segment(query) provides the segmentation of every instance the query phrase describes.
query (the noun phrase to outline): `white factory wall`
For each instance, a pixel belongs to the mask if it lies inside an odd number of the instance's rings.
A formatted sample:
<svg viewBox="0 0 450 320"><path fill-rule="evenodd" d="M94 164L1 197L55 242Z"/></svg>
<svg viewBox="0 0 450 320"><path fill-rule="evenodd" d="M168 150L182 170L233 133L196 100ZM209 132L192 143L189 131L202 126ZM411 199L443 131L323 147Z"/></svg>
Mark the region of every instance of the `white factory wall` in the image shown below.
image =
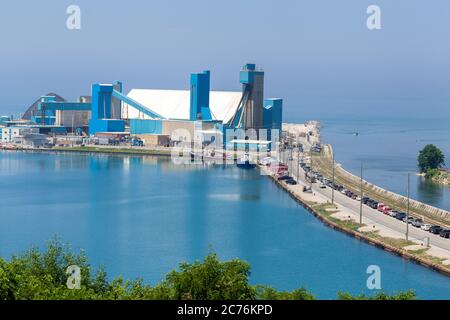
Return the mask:
<svg viewBox="0 0 450 320"><path fill-rule="evenodd" d="M189 120L190 111L190 90L164 90L142 89L134 89L129 92L128 97L140 103L155 112L168 119L178 119ZM242 92L210 91L210 107L213 120L219 120L225 122L231 119L237 108L242 96ZM124 103L122 110L122 117L126 119L149 119L149 117L144 115L134 108Z"/></svg>

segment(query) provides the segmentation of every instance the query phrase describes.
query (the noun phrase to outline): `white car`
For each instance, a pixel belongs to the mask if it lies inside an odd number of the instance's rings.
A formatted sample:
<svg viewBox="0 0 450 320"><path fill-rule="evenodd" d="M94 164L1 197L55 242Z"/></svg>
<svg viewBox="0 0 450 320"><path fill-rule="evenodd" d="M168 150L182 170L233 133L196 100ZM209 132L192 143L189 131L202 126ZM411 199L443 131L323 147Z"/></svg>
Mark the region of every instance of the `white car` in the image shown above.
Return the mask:
<svg viewBox="0 0 450 320"><path fill-rule="evenodd" d="M388 214L390 215L388 216L395 217L396 217L396 216L398 212L399 211L391 210Z"/></svg>
<svg viewBox="0 0 450 320"><path fill-rule="evenodd" d="M271 157L268 157L261 159L260 162L261 165L267 165L271 162L272 158Z"/></svg>
<svg viewBox="0 0 450 320"><path fill-rule="evenodd" d="M271 166L272 164L276 164L280 162L277 159L269 157L262 159L260 162L261 165L266 166Z"/></svg>
<svg viewBox="0 0 450 320"><path fill-rule="evenodd" d="M431 226L430 224L423 224L420 228L425 231L430 231L428 230L432 227Z"/></svg>
<svg viewBox="0 0 450 320"><path fill-rule="evenodd" d="M326 186L322 181L319 186L319 187L323 189L327 187Z"/></svg>

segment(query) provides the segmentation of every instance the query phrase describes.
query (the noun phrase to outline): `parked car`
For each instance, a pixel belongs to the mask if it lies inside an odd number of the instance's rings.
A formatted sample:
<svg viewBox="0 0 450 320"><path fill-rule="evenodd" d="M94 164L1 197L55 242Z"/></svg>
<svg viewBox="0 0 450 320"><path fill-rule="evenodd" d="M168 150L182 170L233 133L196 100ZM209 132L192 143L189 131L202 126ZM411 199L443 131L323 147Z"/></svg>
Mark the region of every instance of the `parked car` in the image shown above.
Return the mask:
<svg viewBox="0 0 450 320"><path fill-rule="evenodd" d="M325 189L326 188L326 184L322 182L321 182L319 186L320 188Z"/></svg>
<svg viewBox="0 0 450 320"><path fill-rule="evenodd" d="M292 178L288 175L283 175L277 178L279 179L277 180L281 181L290 179Z"/></svg>
<svg viewBox="0 0 450 320"><path fill-rule="evenodd" d="M428 224L425 223L421 225L420 228L425 231L429 231L431 227L431 226L432 225Z"/></svg>
<svg viewBox="0 0 450 320"><path fill-rule="evenodd" d="M392 209L388 206L384 206L382 212L385 214L389 214L389 213Z"/></svg>
<svg viewBox="0 0 450 320"><path fill-rule="evenodd" d="M377 209L379 203L377 201L373 201L371 205L371 208L376 209Z"/></svg>
<svg viewBox="0 0 450 320"><path fill-rule="evenodd" d="M286 183L290 185L297 185L297 182L293 179L292 178L290 179L285 180Z"/></svg>
<svg viewBox="0 0 450 320"><path fill-rule="evenodd" d="M446 238L450 238L450 229L444 229L439 232L441 233L439 233L441 237Z"/></svg>
<svg viewBox="0 0 450 320"><path fill-rule="evenodd" d="M407 219L406 215L403 220L403 222L410 224L412 224L412 222L416 219L413 217L409 216Z"/></svg>
<svg viewBox="0 0 450 320"><path fill-rule="evenodd" d="M265 166L269 166L272 162L277 162L277 160L271 157L266 157L261 160L260 159L260 164Z"/></svg>
<svg viewBox="0 0 450 320"><path fill-rule="evenodd" d="M435 226L431 226L429 229L429 232L433 234L439 234L442 230L443 229L439 226L437 225L433 225Z"/></svg>
<svg viewBox="0 0 450 320"><path fill-rule="evenodd" d="M385 205L384 203L378 203L377 208L378 211L383 212Z"/></svg>
<svg viewBox="0 0 450 320"><path fill-rule="evenodd" d="M402 212L400 212L394 217L397 219L403 221L403 219L407 218L406 217L406 213Z"/></svg>
<svg viewBox="0 0 450 320"><path fill-rule="evenodd" d="M399 212L395 210L391 210L389 213L390 216L395 218L396 216Z"/></svg>
<svg viewBox="0 0 450 320"><path fill-rule="evenodd" d="M419 218L414 220L413 219L412 225L417 228L420 228L422 226L423 222L423 220Z"/></svg>

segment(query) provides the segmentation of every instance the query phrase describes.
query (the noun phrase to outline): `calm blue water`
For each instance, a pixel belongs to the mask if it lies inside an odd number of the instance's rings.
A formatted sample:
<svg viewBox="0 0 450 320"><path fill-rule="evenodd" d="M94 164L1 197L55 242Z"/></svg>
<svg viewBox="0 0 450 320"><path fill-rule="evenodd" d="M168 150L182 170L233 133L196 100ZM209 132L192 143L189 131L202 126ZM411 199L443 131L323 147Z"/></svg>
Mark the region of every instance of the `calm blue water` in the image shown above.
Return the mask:
<svg viewBox="0 0 450 320"><path fill-rule="evenodd" d="M337 160L348 170L359 176L361 163L363 164L365 178L369 181L392 191L405 195L407 191L407 172L415 173L418 171L417 164L417 157L421 149L427 144L432 143L439 147L447 158L446 164L450 165L450 100L390 99L329 99L314 99L297 101L302 107L301 112L293 109L287 111L283 120L289 122L311 120L319 120L323 126L322 133L324 141L333 145ZM411 196L415 199L450 211L450 187L427 182L424 178L411 175ZM359 135L355 136L356 131Z"/></svg>
<svg viewBox="0 0 450 320"><path fill-rule="evenodd" d="M240 170L234 167L209 167L175 166L167 159L151 157L131 157L41 154L0 152L0 255L4 257L26 250L32 245L42 245L55 234L78 249L85 249L93 266L105 266L110 276L122 275L127 278L141 277L153 284L161 280L165 274L180 262L203 258L212 247L223 259L238 257L249 261L252 266L251 281L289 290L303 286L321 298L335 298L338 291L357 293L366 292L367 267L372 264L379 265L382 271L382 286L385 291L391 292L413 288L421 298L450 298L450 279L444 276L363 243L326 227L307 212L268 179L254 171Z"/></svg>

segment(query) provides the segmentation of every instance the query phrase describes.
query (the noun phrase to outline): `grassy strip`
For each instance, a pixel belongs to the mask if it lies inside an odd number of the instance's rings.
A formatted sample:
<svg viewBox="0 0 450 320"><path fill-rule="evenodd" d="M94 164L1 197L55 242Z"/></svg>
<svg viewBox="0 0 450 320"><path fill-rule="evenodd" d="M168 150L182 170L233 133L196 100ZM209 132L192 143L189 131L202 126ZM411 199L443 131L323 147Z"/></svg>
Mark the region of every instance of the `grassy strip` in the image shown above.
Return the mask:
<svg viewBox="0 0 450 320"><path fill-rule="evenodd" d="M329 203L321 203L323 204L318 204L311 206L314 211L323 216L337 225L344 228L349 229L353 231L358 231L358 229L364 225L361 226L360 224L352 220L343 220L336 218L331 215L340 211L335 206ZM330 210L330 209L334 209L335 210Z"/></svg>
<svg viewBox="0 0 450 320"><path fill-rule="evenodd" d="M290 190L273 176L269 176L277 185L289 193L294 199L300 203L307 209L328 225L339 230L385 250L391 252L408 259L446 275L450 277L450 265L443 264L444 259L442 259L426 254L427 250L415 252L407 250L403 247L415 244L414 242L382 236L376 231L363 232L359 230L362 226L354 221L345 221L332 217L332 214L338 212L335 210L326 210L336 208L335 206L329 203L319 203L312 201L305 201L297 194Z"/></svg>
<svg viewBox="0 0 450 320"><path fill-rule="evenodd" d="M365 187L363 191L364 195L384 203L394 209L401 211L405 211L406 209L405 205L400 201L396 200L391 197L382 194L370 188ZM313 159L314 169L320 172L324 176L331 180L332 178L332 160L323 153L321 154L315 154ZM448 220L441 217L429 214L427 211L416 208L410 208L411 215L416 217L425 218L426 222L433 224L439 224L444 226L448 226ZM355 193L360 194L360 185L345 175L337 169L335 172L335 182L341 185Z"/></svg>

